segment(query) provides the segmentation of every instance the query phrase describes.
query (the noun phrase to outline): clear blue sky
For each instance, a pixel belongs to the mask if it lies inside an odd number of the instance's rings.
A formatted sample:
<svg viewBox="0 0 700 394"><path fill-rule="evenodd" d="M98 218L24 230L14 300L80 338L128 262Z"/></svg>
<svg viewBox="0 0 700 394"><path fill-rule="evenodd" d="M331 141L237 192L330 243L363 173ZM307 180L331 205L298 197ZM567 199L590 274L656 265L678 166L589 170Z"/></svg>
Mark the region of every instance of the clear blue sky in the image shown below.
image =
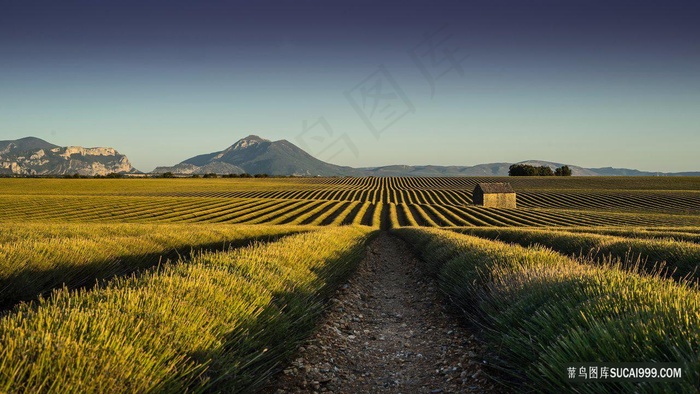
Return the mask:
<svg viewBox="0 0 700 394"><path fill-rule="evenodd" d="M467 165L539 159L592 167L613 166L655 171L700 171L700 5L695 1L483 1L377 2L271 1L248 2L120 1L0 1L0 140L36 136L60 145L111 146L126 154L138 169L148 172L158 165L172 165L195 155L223 149L250 133L270 139L286 139L333 163L356 166L403 164Z"/></svg>

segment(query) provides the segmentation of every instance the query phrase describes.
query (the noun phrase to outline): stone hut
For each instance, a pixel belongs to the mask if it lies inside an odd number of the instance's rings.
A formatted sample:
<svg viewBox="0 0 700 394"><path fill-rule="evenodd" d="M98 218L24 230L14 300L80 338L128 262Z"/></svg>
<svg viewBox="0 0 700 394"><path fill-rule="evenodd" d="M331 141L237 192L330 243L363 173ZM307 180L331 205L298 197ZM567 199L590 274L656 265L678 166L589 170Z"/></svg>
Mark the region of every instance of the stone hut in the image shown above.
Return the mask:
<svg viewBox="0 0 700 394"><path fill-rule="evenodd" d="M516 194L509 183L478 183L473 192L473 204L485 207L504 208L516 208Z"/></svg>

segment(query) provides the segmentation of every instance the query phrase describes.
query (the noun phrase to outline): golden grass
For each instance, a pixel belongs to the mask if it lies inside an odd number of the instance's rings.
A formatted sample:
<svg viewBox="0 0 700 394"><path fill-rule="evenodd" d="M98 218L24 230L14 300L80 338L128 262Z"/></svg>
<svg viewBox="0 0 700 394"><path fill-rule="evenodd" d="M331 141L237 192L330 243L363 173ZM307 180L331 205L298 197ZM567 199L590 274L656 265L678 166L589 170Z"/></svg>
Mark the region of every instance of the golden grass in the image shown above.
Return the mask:
<svg viewBox="0 0 700 394"><path fill-rule="evenodd" d="M353 269L360 258L371 229L364 227L338 227L288 237L271 244L257 245L228 252L206 253L192 259L165 265L141 275L115 279L102 288L72 292L64 289L56 292L36 306L26 305L0 320L0 392L68 393L221 391L246 392L266 378L272 367L285 360L298 341L308 335L322 307L322 302Z"/></svg>
<svg viewBox="0 0 700 394"><path fill-rule="evenodd" d="M541 245L570 256L584 256L587 261L599 263L611 259L622 261L627 266L634 269L638 268L651 273L665 273L676 279L688 279L696 282L700 274L700 244L666 238L639 238L580 232L550 230L511 228L472 228L454 229L456 231L490 239L519 244L525 246Z"/></svg>
<svg viewBox="0 0 700 394"><path fill-rule="evenodd" d="M161 259L176 258L177 254L188 255L192 250L211 249L222 250L232 246L241 246L256 240L276 239L281 236L307 230L299 227L210 225L176 224L161 224L33 223L13 223L0 227L0 307L6 308L23 300L30 300L55 288L65 286L72 288L95 284L98 280L132 272L158 264Z"/></svg>
<svg viewBox="0 0 700 394"><path fill-rule="evenodd" d="M555 393L568 392L574 389L583 393L653 392L696 392L700 376L700 293L684 284L641 273L634 273L609 265L583 264L547 249L521 247L442 230L402 228L395 232L413 245L420 252L428 270L438 276L441 290L466 313L469 319L484 328L483 337L495 354L490 361L502 371L515 377L513 390L523 391L523 384L533 391ZM573 386L567 380L566 365L572 362L677 362L683 365L683 381L674 383L590 383Z"/></svg>

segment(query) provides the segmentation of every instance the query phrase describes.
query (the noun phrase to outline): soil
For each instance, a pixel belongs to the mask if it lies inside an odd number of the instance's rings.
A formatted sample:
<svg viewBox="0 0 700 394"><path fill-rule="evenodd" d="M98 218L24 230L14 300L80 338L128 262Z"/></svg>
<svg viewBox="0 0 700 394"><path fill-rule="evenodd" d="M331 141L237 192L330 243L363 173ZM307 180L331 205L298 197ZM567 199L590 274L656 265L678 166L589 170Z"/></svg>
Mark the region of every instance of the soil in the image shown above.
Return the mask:
<svg viewBox="0 0 700 394"><path fill-rule="evenodd" d="M425 276L418 261L404 242L383 231L368 247L366 257L353 277L342 287L331 301L331 306L316 334L298 349L296 359L275 377L261 392L278 394L287 393L453 393L457 392L476 393L504 391L484 374L483 348L457 315L448 309L433 280Z"/></svg>

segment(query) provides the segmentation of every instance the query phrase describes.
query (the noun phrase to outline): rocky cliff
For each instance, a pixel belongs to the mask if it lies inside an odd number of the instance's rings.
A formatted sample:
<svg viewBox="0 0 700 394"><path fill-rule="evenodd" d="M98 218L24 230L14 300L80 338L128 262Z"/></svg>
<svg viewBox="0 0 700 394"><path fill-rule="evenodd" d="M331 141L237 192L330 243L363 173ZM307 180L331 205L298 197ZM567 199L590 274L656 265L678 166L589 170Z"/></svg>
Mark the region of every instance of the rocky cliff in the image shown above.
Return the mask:
<svg viewBox="0 0 700 394"><path fill-rule="evenodd" d="M101 175L106 175L110 173L137 173L126 157L112 148L86 148L77 146L61 147L33 137L23 138L23 139L7 141L0 141L0 175L70 175L77 174L90 176Z"/></svg>

